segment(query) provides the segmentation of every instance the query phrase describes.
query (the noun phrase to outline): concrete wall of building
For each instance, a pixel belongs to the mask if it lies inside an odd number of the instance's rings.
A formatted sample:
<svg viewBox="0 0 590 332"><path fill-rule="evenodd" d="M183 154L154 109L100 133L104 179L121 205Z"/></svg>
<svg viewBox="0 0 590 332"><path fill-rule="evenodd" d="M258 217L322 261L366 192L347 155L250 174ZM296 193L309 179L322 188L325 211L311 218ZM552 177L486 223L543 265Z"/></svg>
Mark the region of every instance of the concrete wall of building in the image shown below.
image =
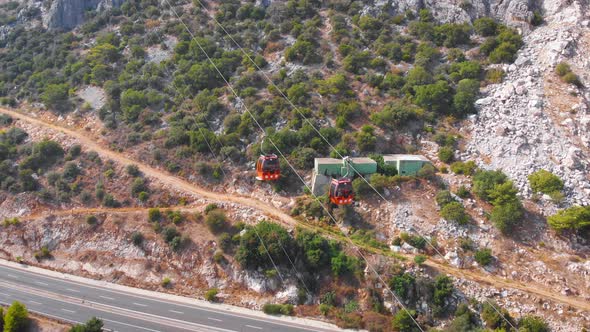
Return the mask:
<svg viewBox="0 0 590 332"><path fill-rule="evenodd" d="M316 174L315 169L312 174L312 184L311 188L314 195L319 196L323 195L328 192L328 188L331 180L331 177L320 174Z"/></svg>

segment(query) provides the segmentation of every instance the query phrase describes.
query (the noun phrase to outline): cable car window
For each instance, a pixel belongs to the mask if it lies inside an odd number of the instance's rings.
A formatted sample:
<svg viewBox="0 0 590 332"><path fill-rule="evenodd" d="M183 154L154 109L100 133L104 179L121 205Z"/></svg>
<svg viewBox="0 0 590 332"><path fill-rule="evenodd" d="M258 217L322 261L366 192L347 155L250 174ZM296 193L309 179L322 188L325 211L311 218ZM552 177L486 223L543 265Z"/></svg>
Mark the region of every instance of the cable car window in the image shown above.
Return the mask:
<svg viewBox="0 0 590 332"><path fill-rule="evenodd" d="M263 170L274 170L278 168L279 167L279 163L278 158L274 158L272 159L266 159L263 164Z"/></svg>

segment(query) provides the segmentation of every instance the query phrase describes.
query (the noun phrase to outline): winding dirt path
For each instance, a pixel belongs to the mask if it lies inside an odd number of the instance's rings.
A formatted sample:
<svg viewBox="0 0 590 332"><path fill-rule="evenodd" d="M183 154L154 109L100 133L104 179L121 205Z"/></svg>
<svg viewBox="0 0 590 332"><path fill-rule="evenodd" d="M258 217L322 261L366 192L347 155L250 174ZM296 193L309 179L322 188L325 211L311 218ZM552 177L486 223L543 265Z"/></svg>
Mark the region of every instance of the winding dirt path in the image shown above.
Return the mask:
<svg viewBox="0 0 590 332"><path fill-rule="evenodd" d="M77 140L79 144L83 145L87 148L95 151L100 155L124 165L133 164L137 165L140 171L153 180L175 188L180 191L189 193L215 201L230 202L249 207L259 211L271 218L276 219L292 226L298 222L290 216L279 209L268 204L252 198L241 196L235 193L221 193L213 192L182 179L174 176L166 172L147 165L117 152L110 150L92 138L90 138L77 131L36 118L11 110L0 108L0 112L22 121L63 133Z"/></svg>
<svg viewBox="0 0 590 332"><path fill-rule="evenodd" d="M146 176L182 191L216 201L231 202L257 210L271 218L292 226L302 224L278 208L256 199L242 196L232 193L227 194L212 192L206 189L130 158L120 153L112 151L93 139L77 131L24 114L16 111L0 108L0 112L22 121L63 133L76 139L83 145L90 149L95 150L98 154L123 164L135 164ZM510 288L525 292L537 297L568 305L586 312L590 312L590 302L575 296L566 296L551 290L540 284L532 282L525 283L496 276L482 273L481 271L455 268L442 261L435 258L430 258L425 265L450 275L499 288ZM149 208L95 208L93 209L85 209L49 212L48 215L73 215L87 213L124 213L146 211ZM387 253L362 244L356 245L368 251L391 256L391 252ZM303 226L311 227L332 237L335 235L323 229L304 224ZM412 260L414 255L402 254L404 258ZM191 207L178 208L190 211ZM24 218L35 217L32 215Z"/></svg>

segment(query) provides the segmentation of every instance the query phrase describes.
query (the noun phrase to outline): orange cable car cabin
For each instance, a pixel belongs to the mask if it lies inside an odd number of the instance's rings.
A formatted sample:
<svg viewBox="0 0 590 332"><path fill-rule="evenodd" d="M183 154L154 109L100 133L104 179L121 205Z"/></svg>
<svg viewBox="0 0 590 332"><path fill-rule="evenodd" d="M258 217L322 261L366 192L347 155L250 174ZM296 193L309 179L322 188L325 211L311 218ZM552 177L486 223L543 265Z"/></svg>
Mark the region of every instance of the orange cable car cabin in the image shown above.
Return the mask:
<svg viewBox="0 0 590 332"><path fill-rule="evenodd" d="M263 181L271 181L278 180L280 176L280 166L278 157L274 153L269 155L261 155L258 160L256 164L256 170L257 174L256 179Z"/></svg>
<svg viewBox="0 0 590 332"><path fill-rule="evenodd" d="M354 197L351 180L347 177L339 179L332 179L329 190L329 197L331 202L337 205L348 205L353 203Z"/></svg>

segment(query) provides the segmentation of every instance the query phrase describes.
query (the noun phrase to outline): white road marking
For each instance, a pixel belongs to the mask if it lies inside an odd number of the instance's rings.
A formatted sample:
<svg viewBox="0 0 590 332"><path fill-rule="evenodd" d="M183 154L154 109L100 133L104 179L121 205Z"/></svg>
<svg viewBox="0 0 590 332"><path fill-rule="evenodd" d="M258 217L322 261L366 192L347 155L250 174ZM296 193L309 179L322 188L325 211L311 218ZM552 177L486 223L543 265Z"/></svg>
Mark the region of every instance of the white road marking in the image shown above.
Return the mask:
<svg viewBox="0 0 590 332"><path fill-rule="evenodd" d="M147 307L147 305L146 304L136 303L135 302L132 304L143 307Z"/></svg>
<svg viewBox="0 0 590 332"><path fill-rule="evenodd" d="M184 314L184 312L173 310L168 310L171 312L179 314Z"/></svg>
<svg viewBox="0 0 590 332"><path fill-rule="evenodd" d="M223 322L221 321L223 320L219 319L208 317L209 320L217 321L218 322Z"/></svg>
<svg viewBox="0 0 590 332"><path fill-rule="evenodd" d="M161 331L139 326L121 322L104 318L100 318L101 320L110 322L123 325L126 326L128 326L136 328L143 330L155 332L161 332Z"/></svg>
<svg viewBox="0 0 590 332"><path fill-rule="evenodd" d="M262 330L264 328L250 325L245 325L246 327L250 327L250 328Z"/></svg>
<svg viewBox="0 0 590 332"><path fill-rule="evenodd" d="M67 292L68 291L79 293L81 291L73 289L69 288L66 288Z"/></svg>
<svg viewBox="0 0 590 332"><path fill-rule="evenodd" d="M11 274L7 274L8 277L15 278L19 278L16 276Z"/></svg>
<svg viewBox="0 0 590 332"><path fill-rule="evenodd" d="M48 286L49 284L43 282L37 281L36 283L41 285Z"/></svg>
<svg viewBox="0 0 590 332"><path fill-rule="evenodd" d="M30 300L29 302L33 304L40 305L42 305L42 303L36 301Z"/></svg>
<svg viewBox="0 0 590 332"><path fill-rule="evenodd" d="M103 296L102 295L98 297L109 300L113 300L115 299L111 297Z"/></svg>
<svg viewBox="0 0 590 332"><path fill-rule="evenodd" d="M75 311L62 308L61 310L67 312L71 313L75 313Z"/></svg>
<svg viewBox="0 0 590 332"><path fill-rule="evenodd" d="M0 296L1 295L5 296L10 297L10 295L6 293L0 292Z"/></svg>

